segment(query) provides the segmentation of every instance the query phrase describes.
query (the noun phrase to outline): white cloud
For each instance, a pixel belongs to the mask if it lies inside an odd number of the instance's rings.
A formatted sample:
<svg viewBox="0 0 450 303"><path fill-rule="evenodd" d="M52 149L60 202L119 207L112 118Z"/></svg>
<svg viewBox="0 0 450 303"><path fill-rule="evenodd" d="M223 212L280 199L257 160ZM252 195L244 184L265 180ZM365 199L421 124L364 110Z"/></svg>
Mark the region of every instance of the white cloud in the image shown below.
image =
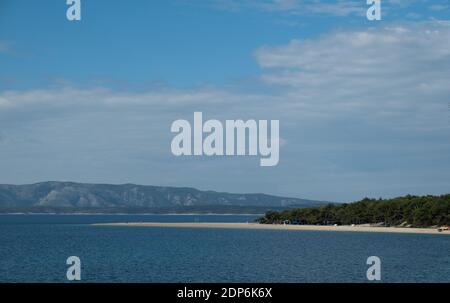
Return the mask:
<svg viewBox="0 0 450 303"><path fill-rule="evenodd" d="M450 22L431 22L429 23L394 25L360 30L340 31L328 34L317 39L305 40L293 40L289 44L280 46L265 46L258 50L255 55L260 65L266 70L262 78L267 84L284 86L286 93L290 100L290 110L307 111L315 111L331 115L350 114L365 114L370 118L397 121L393 118L403 117L402 122L436 125L440 122L435 120L446 106L450 93L448 82L450 78Z"/></svg>
<svg viewBox="0 0 450 303"><path fill-rule="evenodd" d="M215 0L214 3L217 8L228 10L257 9L268 12L286 12L299 15L318 14L326 14L338 16L361 15L365 13L366 8L365 4L360 1L352 0L338 0L333 3L316 0L314 1L290 0Z"/></svg>
<svg viewBox="0 0 450 303"><path fill-rule="evenodd" d="M441 118L446 113L450 91L450 22L436 22L389 25L381 27L357 30L336 31L315 39L303 40L293 40L286 45L261 47L255 54L256 59L263 69L261 79L267 88L278 88L270 94L260 93L238 93L225 88L207 87L184 90L166 89L141 92L119 92L104 88L83 89L70 87L24 91L0 91L0 111L26 110L31 111L37 108L62 109L87 108L91 110L109 108L122 110L128 108L148 108L164 111L189 109L209 111L223 115L248 112L263 116L273 115L288 119L296 118L307 119L354 119L364 116L367 124L394 124L398 128L430 130L447 126Z"/></svg>
<svg viewBox="0 0 450 303"><path fill-rule="evenodd" d="M173 89L141 92L118 92L103 87L91 88L77 88L64 86L66 87L62 87L49 89L40 89L25 91L6 91L0 92L0 110L26 109L30 107L37 106L57 108L76 107L107 107L114 108L127 107L156 106L177 107L203 105L208 104L212 106L216 105L250 101L257 97L249 95L237 95L222 89L210 88L201 88L189 90L177 90Z"/></svg>
<svg viewBox="0 0 450 303"><path fill-rule="evenodd" d="M303 119L325 119L365 117L367 123L382 124L394 124L400 128L413 128L431 129L444 127L441 117L446 112L450 93L448 82L450 78L450 22L435 22L389 25L368 29L337 31L318 38L306 40L293 40L286 45L261 47L255 54L256 59L263 69L261 80L269 88L278 88L270 94L260 93L238 93L225 88L207 87L184 90L166 89L141 92L119 92L104 88L93 88L85 89L70 87L24 91L0 91L0 111L27 110L32 111L37 108L61 109L88 108L92 110L106 108L149 108L160 110L192 109L210 111L224 115L231 113L250 112L264 116L271 115L288 119L295 117Z"/></svg>
<svg viewBox="0 0 450 303"><path fill-rule="evenodd" d="M264 89L256 93L225 87L205 87L186 90L166 89L142 91L117 91L105 88L78 88L71 86L23 91L0 91L1 164L4 178L10 178L13 171L18 179L31 175L30 166L35 173L35 178L74 179L88 175L98 182L120 182L124 179L138 183L158 183L162 180L177 180L171 185L197 185L202 183L203 188L236 191L261 190L261 183L268 192L338 200L356 199L364 195L420 193L441 193L448 189L448 173L450 144L448 137L450 126L448 104L450 97L450 23L433 21L426 23L392 24L366 29L339 30L314 39L294 40L284 45L262 47L255 52L255 58L262 68L261 81ZM173 159L169 151L170 134L169 127L173 120L181 118L191 119L193 111L202 110L208 118L227 119L280 119L283 142L279 166L273 172L256 170L253 162L206 159L208 165L184 159ZM241 179L255 180L251 189ZM180 171L189 173L189 181L185 176Z"/></svg>
<svg viewBox="0 0 450 303"><path fill-rule="evenodd" d="M430 10L435 11L442 12L440 11L450 10L450 5L448 4L435 4L430 6Z"/></svg>
<svg viewBox="0 0 450 303"><path fill-rule="evenodd" d="M334 1L320 0L214 0L212 2L215 8L232 11L251 10L259 10L264 12L283 13L298 15L326 15L343 17L348 16L365 16L368 6L365 0L338 0ZM424 3L424 0L382 0L382 6L384 13L390 13L396 10L403 9L407 9L419 3ZM443 5L430 5L429 8L434 11L445 10L449 6Z"/></svg>

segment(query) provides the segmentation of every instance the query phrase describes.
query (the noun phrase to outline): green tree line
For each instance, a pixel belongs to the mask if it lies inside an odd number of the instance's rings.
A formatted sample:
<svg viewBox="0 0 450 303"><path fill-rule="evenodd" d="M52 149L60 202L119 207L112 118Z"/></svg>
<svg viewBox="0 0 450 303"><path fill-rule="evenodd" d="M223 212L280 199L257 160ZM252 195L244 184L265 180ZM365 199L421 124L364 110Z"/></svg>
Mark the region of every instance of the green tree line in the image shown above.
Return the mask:
<svg viewBox="0 0 450 303"><path fill-rule="evenodd" d="M258 219L257 221L264 224L279 224L287 221L292 224L329 225L336 224L340 225L361 224L375 224L382 223L387 226L392 226L407 225L415 227L425 227L446 225L450 225L450 194L438 196L414 196L410 195L389 199L374 199L364 198L363 200L351 203L339 204L330 204L323 206L311 208L292 209L281 211L268 211L264 217Z"/></svg>

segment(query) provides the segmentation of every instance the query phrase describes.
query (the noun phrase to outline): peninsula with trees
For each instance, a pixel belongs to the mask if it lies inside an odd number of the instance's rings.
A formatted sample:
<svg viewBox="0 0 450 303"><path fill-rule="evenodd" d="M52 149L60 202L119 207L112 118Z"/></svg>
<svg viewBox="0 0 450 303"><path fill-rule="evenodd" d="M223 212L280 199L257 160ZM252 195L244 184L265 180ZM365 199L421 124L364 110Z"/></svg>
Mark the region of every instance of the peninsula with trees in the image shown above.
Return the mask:
<svg viewBox="0 0 450 303"><path fill-rule="evenodd" d="M431 195L423 196L416 196L410 195L389 199L371 199L367 198L353 203L331 204L316 207L289 209L278 211L269 211L262 217L257 220L261 224L316 225L364 225L394 227L439 227L443 226L448 228L450 224L450 194L436 196Z"/></svg>

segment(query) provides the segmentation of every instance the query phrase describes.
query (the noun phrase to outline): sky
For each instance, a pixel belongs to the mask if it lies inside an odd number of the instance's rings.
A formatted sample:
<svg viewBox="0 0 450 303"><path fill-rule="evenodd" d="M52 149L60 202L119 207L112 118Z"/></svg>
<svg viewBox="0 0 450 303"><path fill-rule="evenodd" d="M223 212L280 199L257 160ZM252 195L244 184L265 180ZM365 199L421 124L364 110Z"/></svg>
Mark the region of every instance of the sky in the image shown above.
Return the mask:
<svg viewBox="0 0 450 303"><path fill-rule="evenodd" d="M133 1L81 0L82 21L67 21L65 0L49 1L0 0L0 183L25 184L49 180L120 184L129 183L152 185L194 187L199 189L245 193L262 193L330 201L350 202L366 197L393 197L408 194L443 194L450 192L450 0L382 0L382 21L367 21L365 0L332 1L270 0L197 0ZM261 168L258 157L174 157L171 152L171 123L178 119L192 120L194 111L201 111L206 119L280 120L280 165Z"/></svg>

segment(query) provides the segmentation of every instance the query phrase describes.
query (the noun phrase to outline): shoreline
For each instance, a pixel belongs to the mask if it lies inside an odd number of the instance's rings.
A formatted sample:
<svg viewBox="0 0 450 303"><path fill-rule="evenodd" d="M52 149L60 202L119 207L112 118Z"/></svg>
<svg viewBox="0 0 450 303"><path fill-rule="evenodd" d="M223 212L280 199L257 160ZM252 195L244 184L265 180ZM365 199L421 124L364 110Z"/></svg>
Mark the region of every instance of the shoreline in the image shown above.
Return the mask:
<svg viewBox="0 0 450 303"><path fill-rule="evenodd" d="M265 230L279 230L302 231L315 231L338 232L358 232L381 233L392 233L415 234L450 235L450 231L444 231L439 233L437 229L427 228L411 228L389 227L348 226L329 226L307 225L280 225L270 224L248 223L168 223L150 222L142 223L126 222L128 223L104 223L92 224L92 226L115 227L132 227L183 228L224 229L242 229Z"/></svg>
<svg viewBox="0 0 450 303"><path fill-rule="evenodd" d="M0 215L81 215L104 215L109 216L107 215L115 216L113 215L124 216L264 216L264 214L246 213L232 214L234 213L82 213L84 212L78 213L35 213L17 212L15 213L0 213Z"/></svg>

